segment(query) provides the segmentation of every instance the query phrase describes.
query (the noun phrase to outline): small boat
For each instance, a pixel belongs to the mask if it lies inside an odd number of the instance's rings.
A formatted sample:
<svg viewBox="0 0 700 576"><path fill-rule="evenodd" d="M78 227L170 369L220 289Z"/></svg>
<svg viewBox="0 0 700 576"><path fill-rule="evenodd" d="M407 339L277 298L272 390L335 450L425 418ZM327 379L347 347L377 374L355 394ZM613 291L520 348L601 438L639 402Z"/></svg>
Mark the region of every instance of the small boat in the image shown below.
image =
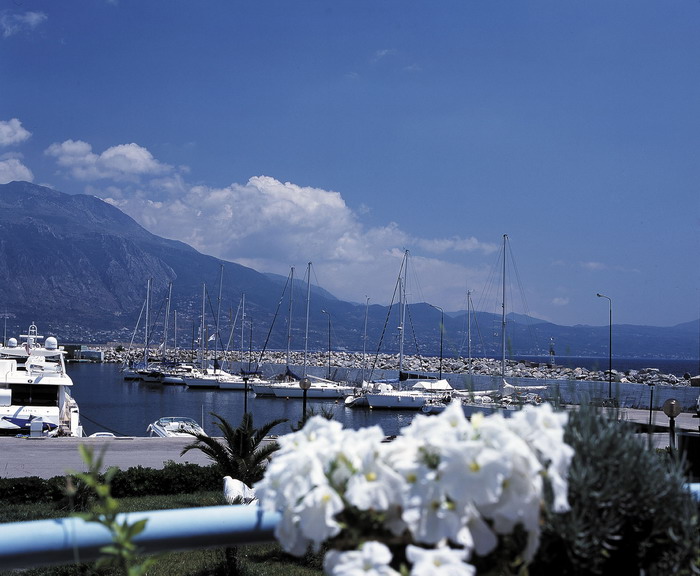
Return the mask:
<svg viewBox="0 0 700 576"><path fill-rule="evenodd" d="M0 347L0 434L29 434L33 436L68 436L79 437L83 436L83 430L79 420L79 407L69 392L74 383L66 371L65 362L65 351L59 347L55 337L48 337L43 345L39 342L45 337L39 335L36 325L31 324L26 335L19 335L23 342L19 343L15 338L9 338L5 346Z"/></svg>
<svg viewBox="0 0 700 576"><path fill-rule="evenodd" d="M279 383L271 385L271 388L275 397L287 399L292 398L302 398L305 396L310 399L333 399L344 398L353 393L354 389L352 386L346 385L319 377L311 376L307 376L311 383L309 388L305 391L301 388L300 381L294 381L286 383Z"/></svg>
<svg viewBox="0 0 700 576"><path fill-rule="evenodd" d="M184 363L180 363L162 367L160 375L160 383L164 385L185 385L185 377L193 373L195 368L192 364Z"/></svg>
<svg viewBox="0 0 700 576"><path fill-rule="evenodd" d="M411 388L398 390L392 389L381 389L375 392L369 392L365 394L368 404L371 409L421 410L426 403L435 400L446 402L452 399L453 388L445 378L437 380L418 380L414 382Z"/></svg>
<svg viewBox="0 0 700 576"><path fill-rule="evenodd" d="M220 381L235 377L233 375L219 368L211 367L203 369L198 369L196 368L187 374L182 375L182 378L186 386L192 388L220 388Z"/></svg>
<svg viewBox="0 0 700 576"><path fill-rule="evenodd" d="M269 381L263 378L259 372L249 372L251 373L246 373L230 375L230 377L219 379L219 389L224 390L245 391L247 390L251 392L254 390L253 386L263 386L270 383Z"/></svg>
<svg viewBox="0 0 700 576"><path fill-rule="evenodd" d="M186 417L161 417L147 427L147 434L152 437L192 437L193 434L201 434L206 435L203 429L194 419Z"/></svg>

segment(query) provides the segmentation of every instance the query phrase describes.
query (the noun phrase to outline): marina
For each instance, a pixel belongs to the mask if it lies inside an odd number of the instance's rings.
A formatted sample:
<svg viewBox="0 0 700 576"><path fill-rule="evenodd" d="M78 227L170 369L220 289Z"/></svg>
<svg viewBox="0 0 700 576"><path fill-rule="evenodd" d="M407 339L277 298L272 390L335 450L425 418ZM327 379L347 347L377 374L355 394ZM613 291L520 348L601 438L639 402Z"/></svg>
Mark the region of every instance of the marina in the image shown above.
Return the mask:
<svg viewBox="0 0 700 576"><path fill-rule="evenodd" d="M217 434L210 412L216 413L233 423L240 422L246 406L258 424L277 418L286 418L288 422L275 431L280 434L290 431L302 419L302 402L300 398L279 398L257 395L249 388L247 400L244 392L236 390L224 390L165 385L124 379L119 364L91 364L81 363L70 366L70 373L74 383L74 395L81 407L81 420L86 436L101 431L111 432L118 436L146 436L147 426L161 417L174 415L192 418L201 424L207 434ZM391 410L374 410L346 407L343 398L308 398L308 413L328 412L345 426L357 429L375 424L381 426L386 435L394 435L415 416L415 411ZM623 409L648 410L651 399L657 411L668 397L678 400L684 412L694 413L700 388L687 385L653 386L614 382L613 391ZM568 379L561 380L518 377L507 377L513 386L542 385L547 387L547 391L536 390L544 397L556 392L570 405L588 398L594 399L607 396L607 381L591 382ZM498 377L481 374L467 375L444 374L455 390L491 390L498 384ZM337 370L341 380L357 383L362 370L354 369ZM283 370L279 365L266 365L265 373L276 374ZM308 366L309 373L324 374L324 368L320 366ZM396 377L397 371L385 371L381 376Z"/></svg>

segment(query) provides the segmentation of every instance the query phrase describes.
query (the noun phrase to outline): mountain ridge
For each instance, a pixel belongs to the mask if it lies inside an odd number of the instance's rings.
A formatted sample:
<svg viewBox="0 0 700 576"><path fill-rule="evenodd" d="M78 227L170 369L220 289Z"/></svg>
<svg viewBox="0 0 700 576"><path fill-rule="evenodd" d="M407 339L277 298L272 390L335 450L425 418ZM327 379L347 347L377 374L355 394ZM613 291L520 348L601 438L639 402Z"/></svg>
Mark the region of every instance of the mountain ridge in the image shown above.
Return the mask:
<svg viewBox="0 0 700 576"><path fill-rule="evenodd" d="M190 346L196 337L203 305L206 310L208 330L213 331L216 316L221 315L222 332L231 332L234 317L242 315L241 305L245 294L246 335L241 334L240 320L234 329L233 347L304 349L307 281L295 277L293 317L288 320L285 302L291 296L286 277L256 270L201 253L185 243L156 236L114 206L94 196L66 193L25 182L12 182L0 186L0 312L5 308L9 329L24 332L30 322L36 321L41 332L51 332L63 341L89 342L130 341L145 300L148 278L153 279L151 332L161 336L165 296L172 285L171 310L177 310L180 329ZM312 284L308 346L311 351L327 348L329 319L333 349L397 352L398 307L343 302L321 287ZM551 341L560 352L581 356L608 356L608 326L562 326L520 314L509 315L507 334L509 355L547 354ZM615 355L696 358L700 320L682 323L675 327L651 327L615 324ZM418 342L406 342L407 354L438 355L442 339L445 355L467 355L467 312L446 313L442 336L437 312L427 303L410 304L409 313ZM500 337L493 337L501 319L492 314L472 311L480 334L477 355L500 355ZM533 336L539 343L529 343Z"/></svg>

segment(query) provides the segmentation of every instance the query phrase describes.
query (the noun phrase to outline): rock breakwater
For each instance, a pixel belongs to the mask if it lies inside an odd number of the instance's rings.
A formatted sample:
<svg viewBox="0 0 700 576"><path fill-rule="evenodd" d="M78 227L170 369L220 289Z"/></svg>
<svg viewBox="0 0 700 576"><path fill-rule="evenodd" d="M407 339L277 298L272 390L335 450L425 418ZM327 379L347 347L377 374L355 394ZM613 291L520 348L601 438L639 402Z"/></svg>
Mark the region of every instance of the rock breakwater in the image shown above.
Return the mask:
<svg viewBox="0 0 700 576"><path fill-rule="evenodd" d="M426 374L475 374L497 376L501 374L501 361L489 358L447 358L412 356L404 356L402 369L407 372ZM593 382L607 382L610 378L608 370L591 370L581 367L574 368L544 363L506 360L505 377L572 381L577 380ZM668 386L700 386L699 376L692 378L688 374L684 377L661 373L658 368L650 367L637 370L619 371L612 369L612 382ZM330 355L330 368L365 368L369 371L399 370L399 355L392 354L364 355L360 352L332 351ZM286 352L266 351L262 354L258 351L242 353L236 352L218 353L219 362L229 361L262 366L266 364L284 364L288 361ZM327 352L316 352L306 353L296 351L290 353L289 364L293 366L303 366L305 359L308 366L329 366L329 356ZM143 352L128 352L118 348L102 348L105 362L127 363L142 361ZM169 362L197 362L196 357L191 351L168 352L165 360ZM154 360L159 357L155 349L150 357ZM213 362L213 351L208 356Z"/></svg>

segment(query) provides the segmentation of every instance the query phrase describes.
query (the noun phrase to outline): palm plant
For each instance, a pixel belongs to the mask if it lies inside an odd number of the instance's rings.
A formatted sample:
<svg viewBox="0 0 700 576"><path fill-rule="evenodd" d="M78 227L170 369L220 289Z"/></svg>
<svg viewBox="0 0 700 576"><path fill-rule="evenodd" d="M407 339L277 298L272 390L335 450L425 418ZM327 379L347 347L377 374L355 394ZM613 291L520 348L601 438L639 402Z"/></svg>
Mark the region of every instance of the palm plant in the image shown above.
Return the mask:
<svg viewBox="0 0 700 576"><path fill-rule="evenodd" d="M279 447L275 440L262 443L275 426L287 422L287 419L276 419L268 422L259 428L254 427L252 412L248 412L244 414L240 424L235 429L224 417L212 412L211 415L219 420L215 424L222 433L223 440L217 439L201 433L190 433L196 438L193 442L185 446L181 452L181 456L193 449L198 449L212 461L221 467L222 475L228 475L243 482L249 486L262 479L265 468L265 462Z"/></svg>

